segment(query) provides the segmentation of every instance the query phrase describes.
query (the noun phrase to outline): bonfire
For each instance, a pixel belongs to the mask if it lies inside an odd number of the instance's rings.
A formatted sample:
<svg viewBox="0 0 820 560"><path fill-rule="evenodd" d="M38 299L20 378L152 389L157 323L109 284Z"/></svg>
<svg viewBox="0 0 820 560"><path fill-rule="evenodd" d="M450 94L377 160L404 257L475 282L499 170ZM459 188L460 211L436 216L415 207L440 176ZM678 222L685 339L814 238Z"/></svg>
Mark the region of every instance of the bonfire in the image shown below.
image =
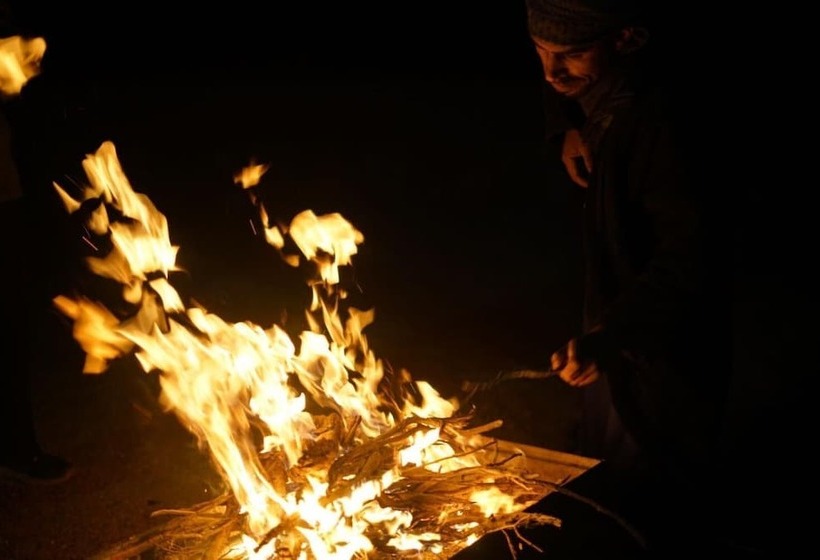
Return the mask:
<svg viewBox="0 0 820 560"><path fill-rule="evenodd" d="M82 162L89 182L73 193L54 183L67 211L81 216L88 242L98 253L85 259L89 271L119 286L120 305L111 306L90 294L56 296L54 306L72 321L73 336L85 352L84 373L101 375L115 359L132 354L146 373L159 375L162 402L195 436L226 484L222 496L186 509L156 511L170 519L132 547L132 557L150 547L158 558L329 559L450 557L488 533L503 531L513 553L525 540L520 528L541 525L560 526L560 518L527 510L557 486L528 468L524 452L500 446L490 433L501 421L475 426L471 410L461 410L457 398L444 399L429 383L414 379L407 370L390 371L369 346L364 330L374 321L374 312L344 305L348 296L340 280L340 267L349 266L365 236L338 213L318 215L306 209L287 223L273 223L255 191L267 168L252 164L237 174L236 181L251 197L267 242L294 268L307 261L316 274L307 281L313 298L306 312L309 328L294 339L277 323L264 327L248 321L229 323L194 301L183 301L171 280L179 248L171 243L167 220L146 195L133 190L111 142L105 142Z"/></svg>

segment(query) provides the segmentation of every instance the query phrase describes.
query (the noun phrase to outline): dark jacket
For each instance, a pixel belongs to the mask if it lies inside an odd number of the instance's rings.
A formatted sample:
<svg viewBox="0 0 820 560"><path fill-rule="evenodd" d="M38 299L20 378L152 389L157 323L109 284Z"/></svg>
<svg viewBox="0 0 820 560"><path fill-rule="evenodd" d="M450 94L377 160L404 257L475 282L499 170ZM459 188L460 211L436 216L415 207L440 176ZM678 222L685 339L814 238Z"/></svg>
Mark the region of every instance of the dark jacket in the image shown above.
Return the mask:
<svg viewBox="0 0 820 560"><path fill-rule="evenodd" d="M604 81L585 108L586 119L581 134L591 149L593 165L584 202L585 261L586 265L584 323L587 332L600 328L604 334L599 350L611 401L623 424L649 462L678 470L709 464L717 445L730 365L716 355L725 355L731 343L721 338L723 317L718 310L721 280L709 252L712 233L703 195L710 182L697 159L689 124L679 119L673 101L661 83L651 83L635 74L623 79Z"/></svg>

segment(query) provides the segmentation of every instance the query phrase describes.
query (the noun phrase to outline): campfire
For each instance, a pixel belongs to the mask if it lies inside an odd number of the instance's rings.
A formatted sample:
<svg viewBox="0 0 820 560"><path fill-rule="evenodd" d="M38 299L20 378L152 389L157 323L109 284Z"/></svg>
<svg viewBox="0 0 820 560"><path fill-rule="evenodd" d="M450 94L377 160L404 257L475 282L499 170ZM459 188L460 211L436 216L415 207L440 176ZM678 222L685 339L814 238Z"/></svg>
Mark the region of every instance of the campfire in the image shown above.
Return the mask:
<svg viewBox="0 0 820 560"><path fill-rule="evenodd" d="M314 264L315 276L308 281L314 299L306 313L309 327L295 342L279 324L265 328L247 321L230 324L194 301L184 302L171 281L179 248L171 244L167 220L146 195L134 191L122 169L113 143L105 142L82 162L88 182L77 194L53 184L68 212L81 218L86 243L94 252L86 261L89 272L118 287L113 305L89 294L56 297L53 305L73 322L73 335L85 353L84 374L102 374L117 359L132 353L145 372L159 375L162 404L192 432L225 482L222 496L183 510L163 510L154 513L171 516L167 523L115 553L117 558L136 557L149 547L157 558L322 559L449 557L489 532L504 531L520 536L519 527L560 524L559 518L524 511L567 478L563 473L553 480L527 468L526 453L487 436L501 421L475 426L456 399L444 399L428 382L414 381L408 371L389 372L368 345L364 330L374 320L374 312L342 306L347 295L340 278L340 267L350 266L364 235L338 213L318 216L308 209L294 217L288 225L274 225L254 191L267 167L252 164L235 177L257 208L266 240L294 268L304 261ZM19 94L28 80L38 74L46 46L44 39L15 37L0 40L0 91L9 97Z"/></svg>
<svg viewBox="0 0 820 560"><path fill-rule="evenodd" d="M265 239L293 268L309 262L315 275L307 280L313 299L306 312L309 328L293 340L282 325L260 326L249 321L228 323L195 301L184 301L171 282L179 248L171 243L167 220L146 195L133 190L110 141L82 161L88 183L72 193L55 182L54 186L68 212L81 218L85 242L94 254L85 259L89 272L116 287L116 302L105 302L94 294L59 295L53 305L72 321L72 334L85 353L84 374L104 374L113 361L132 354L145 372L159 375L161 403L194 435L224 481L224 492L215 499L180 510L155 511L170 520L104 557L134 558L150 548L155 558L298 559L423 558L450 557L488 533L504 532L512 554L526 541L520 528L562 524L558 518L526 509L590 466L549 452L492 438L488 433L502 425L500 420L476 426L470 410L461 410L457 398L445 399L429 383L413 379L408 370L389 371L369 346L363 330L374 321L374 311L349 307L339 268L349 266L365 236L338 213L318 215L306 209L286 224L273 224L255 190L267 167L251 164L235 176L255 206ZM18 95L27 81L37 74L46 47L44 39L14 37L0 40L0 90L7 96Z"/></svg>
<svg viewBox="0 0 820 560"><path fill-rule="evenodd" d="M310 327L295 341L277 323L265 328L248 321L228 323L195 302L184 302L171 281L179 248L171 243L167 220L146 195L134 191L120 165L113 143L105 142L82 162L89 182L77 195L54 183L68 213L78 213L86 231L85 242L97 252L85 262L92 273L119 286L117 306L86 295L55 297L54 304L73 323L73 336L85 352L84 373L103 374L116 359L132 353L146 373L159 374L162 402L196 437L225 481L225 493L216 499L182 510L156 512L171 518L141 543L170 558L435 558L451 556L488 533L499 531L523 540L519 528L538 525L561 526L558 518L525 510L554 489L557 483L528 468L526 454L487 435L502 422L474 425L470 411L460 411L457 398L445 399L429 383L413 379L408 370L389 371L369 346L364 330L374 321L374 312L344 306L347 294L340 280L340 267L349 266L365 236L339 214L316 215L310 210L299 213L287 225L274 224L254 191L266 168L250 165L236 176L257 209L266 240L294 268L306 259L316 272L308 282L313 299L306 313Z"/></svg>

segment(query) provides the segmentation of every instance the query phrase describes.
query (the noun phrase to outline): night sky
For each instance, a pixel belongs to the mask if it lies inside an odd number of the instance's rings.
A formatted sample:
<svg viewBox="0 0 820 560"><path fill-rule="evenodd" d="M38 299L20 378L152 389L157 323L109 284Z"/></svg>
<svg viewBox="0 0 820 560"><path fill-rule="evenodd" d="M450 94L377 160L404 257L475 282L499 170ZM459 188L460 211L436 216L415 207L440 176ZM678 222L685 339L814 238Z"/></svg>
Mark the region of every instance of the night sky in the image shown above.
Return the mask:
<svg viewBox="0 0 820 560"><path fill-rule="evenodd" d="M261 68L280 74L303 74L321 70L349 78L359 74L430 76L436 74L450 78L458 74L510 72L508 56L520 46L524 7L515 2L492 1L479 5L463 1L441 3L428 1L398 4L367 2L333 3L259 3L241 0L206 8L199 2L143 2L136 8L114 8L110 3L86 1L44 7L35 2L17 2L18 19L28 29L52 38L56 58L84 57L92 74L129 72L129 65L145 68L152 65L154 55L164 58L157 72L166 75L218 68Z"/></svg>

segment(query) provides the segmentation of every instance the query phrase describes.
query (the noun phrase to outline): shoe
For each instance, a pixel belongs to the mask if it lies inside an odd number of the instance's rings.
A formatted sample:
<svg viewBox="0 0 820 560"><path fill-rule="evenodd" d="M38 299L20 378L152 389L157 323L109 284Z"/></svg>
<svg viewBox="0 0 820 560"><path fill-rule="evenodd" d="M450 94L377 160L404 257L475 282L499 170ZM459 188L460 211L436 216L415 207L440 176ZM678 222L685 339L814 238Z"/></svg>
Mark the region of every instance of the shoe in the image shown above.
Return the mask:
<svg viewBox="0 0 820 560"><path fill-rule="evenodd" d="M25 481L46 484L62 482L69 479L74 473L74 467L63 458L40 451L24 459L0 459L0 471Z"/></svg>

